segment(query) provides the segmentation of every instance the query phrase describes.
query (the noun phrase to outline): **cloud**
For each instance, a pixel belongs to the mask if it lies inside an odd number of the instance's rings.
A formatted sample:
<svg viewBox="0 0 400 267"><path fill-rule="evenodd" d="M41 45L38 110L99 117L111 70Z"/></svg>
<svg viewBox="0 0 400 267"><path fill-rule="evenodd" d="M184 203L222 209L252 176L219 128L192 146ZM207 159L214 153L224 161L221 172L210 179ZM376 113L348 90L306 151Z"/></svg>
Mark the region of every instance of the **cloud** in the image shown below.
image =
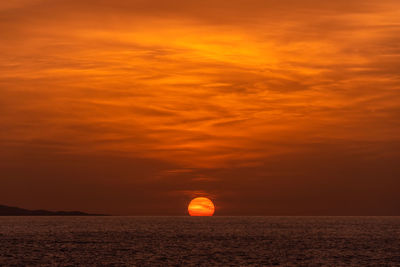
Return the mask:
<svg viewBox="0 0 400 267"><path fill-rule="evenodd" d="M254 173L258 166L277 164L275 159L283 159L282 168L301 162L302 158L310 157L310 146L321 154L333 153L337 162L341 156L334 146L345 147L347 153L356 155L354 161L363 156L371 157L376 149L383 158L397 159L398 155L389 148L398 144L399 120L399 40L398 1L392 1L282 1L240 0L228 1L123 1L27 1L6 1L0 4L0 30L2 34L0 65L0 128L0 142L6 149L1 154L17 153L16 160L23 165L27 159L23 155L36 149L47 151L49 159L55 153L65 155L114 157L118 155L133 160L150 160L154 166L167 165L163 171L145 175L149 185L160 188L150 181L153 176L159 181L168 180L165 191L189 192L200 190L224 195L222 185L232 180L238 168L247 168L248 174L241 173L242 181L238 179L227 190L236 193L249 176L264 177ZM310 172L294 184L307 184L321 174L299 167L296 171ZM286 173L282 179L293 179L293 173ZM194 170L187 173L176 173L172 170ZM360 170L356 177L366 175ZM337 176L331 175L329 179L335 180ZM225 173L219 177L219 170ZM257 191L260 198L264 195Z"/></svg>

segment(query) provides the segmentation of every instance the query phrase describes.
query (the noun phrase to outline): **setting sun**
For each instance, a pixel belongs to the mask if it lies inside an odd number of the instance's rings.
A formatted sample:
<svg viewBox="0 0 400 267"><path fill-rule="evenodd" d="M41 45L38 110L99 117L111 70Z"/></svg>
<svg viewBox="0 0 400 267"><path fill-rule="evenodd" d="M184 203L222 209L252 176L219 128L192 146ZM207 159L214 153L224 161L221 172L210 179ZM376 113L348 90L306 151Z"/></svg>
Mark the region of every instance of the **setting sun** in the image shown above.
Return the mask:
<svg viewBox="0 0 400 267"><path fill-rule="evenodd" d="M197 197L192 200L189 204L188 209L190 216L211 216L214 214L215 208L213 203L210 199L203 197Z"/></svg>

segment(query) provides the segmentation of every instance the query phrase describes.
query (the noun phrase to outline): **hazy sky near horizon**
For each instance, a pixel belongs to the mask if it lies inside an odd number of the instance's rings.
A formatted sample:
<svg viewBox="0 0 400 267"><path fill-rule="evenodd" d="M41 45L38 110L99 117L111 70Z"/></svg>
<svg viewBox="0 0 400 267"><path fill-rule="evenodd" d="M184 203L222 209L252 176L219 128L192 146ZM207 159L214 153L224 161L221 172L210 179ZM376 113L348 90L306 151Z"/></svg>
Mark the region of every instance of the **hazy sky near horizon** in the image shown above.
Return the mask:
<svg viewBox="0 0 400 267"><path fill-rule="evenodd" d="M217 215L400 215L400 73L400 2L396 0L346 0L330 1L308 0L234 0L230 1L158 0L9 0L0 2L0 203L31 208L78 210L116 214L147 215L186 215L186 207L193 196L208 196L214 201Z"/></svg>

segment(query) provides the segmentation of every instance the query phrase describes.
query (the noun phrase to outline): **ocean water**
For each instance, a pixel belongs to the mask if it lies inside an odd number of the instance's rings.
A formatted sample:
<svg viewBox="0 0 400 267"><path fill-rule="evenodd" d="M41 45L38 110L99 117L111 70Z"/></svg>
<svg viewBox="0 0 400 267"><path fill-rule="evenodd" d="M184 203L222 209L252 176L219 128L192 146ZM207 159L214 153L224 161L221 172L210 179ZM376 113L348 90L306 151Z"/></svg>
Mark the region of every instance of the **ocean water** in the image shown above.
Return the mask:
<svg viewBox="0 0 400 267"><path fill-rule="evenodd" d="M194 266L400 266L400 217L0 217L0 266L164 266L171 265Z"/></svg>

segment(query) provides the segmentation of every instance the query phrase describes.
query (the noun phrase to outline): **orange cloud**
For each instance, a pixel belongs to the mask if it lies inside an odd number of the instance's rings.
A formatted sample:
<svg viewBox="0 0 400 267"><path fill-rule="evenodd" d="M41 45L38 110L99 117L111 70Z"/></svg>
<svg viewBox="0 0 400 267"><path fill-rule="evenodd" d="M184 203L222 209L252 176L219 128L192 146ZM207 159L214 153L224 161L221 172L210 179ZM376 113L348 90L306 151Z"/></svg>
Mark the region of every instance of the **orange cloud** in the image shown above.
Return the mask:
<svg viewBox="0 0 400 267"><path fill-rule="evenodd" d="M287 157L313 151L315 145L344 145L353 153L399 142L399 54L399 1L278 1L202 1L139 1L61 1L27 0L0 2L0 30L2 37L0 44L0 106L1 144L9 150L31 147L53 149L63 154L78 155L122 155L129 158L144 158L170 163L172 169L195 169L199 172L192 178L198 182L214 181L214 175L205 175L200 169L261 166L278 157ZM161 174L168 178L168 169Z"/></svg>

